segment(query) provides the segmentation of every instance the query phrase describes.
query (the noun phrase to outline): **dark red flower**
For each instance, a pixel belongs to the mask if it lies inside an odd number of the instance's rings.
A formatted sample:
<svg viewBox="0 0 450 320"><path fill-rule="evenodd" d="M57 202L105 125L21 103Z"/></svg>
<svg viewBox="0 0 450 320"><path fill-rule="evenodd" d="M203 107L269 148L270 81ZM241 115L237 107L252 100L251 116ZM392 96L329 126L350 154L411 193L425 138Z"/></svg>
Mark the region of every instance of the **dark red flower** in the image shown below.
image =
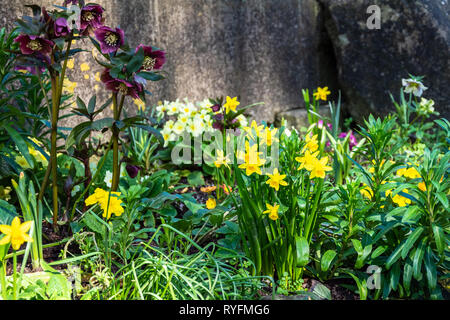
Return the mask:
<svg viewBox="0 0 450 320"><path fill-rule="evenodd" d="M126 166L126 170L130 178L134 179L138 174L138 173L141 169L140 167L133 165L127 164Z"/></svg>
<svg viewBox="0 0 450 320"><path fill-rule="evenodd" d="M18 36L14 41L19 43L22 54L32 54L38 52L42 54L50 54L54 45L52 41L42 38L38 37L38 36L22 34L23 35Z"/></svg>
<svg viewBox="0 0 450 320"><path fill-rule="evenodd" d="M100 5L87 5L81 9L80 18L81 22L80 23L81 32L84 36L90 34L92 30L102 27L104 22L103 14L104 10Z"/></svg>
<svg viewBox="0 0 450 320"><path fill-rule="evenodd" d="M145 71L160 70L165 63L166 62L165 53L165 52L161 50L157 50L153 51L153 48L150 46L145 46L141 44L136 49L136 53L138 52L140 48L143 48L145 57L144 60L143 65L140 71Z"/></svg>
<svg viewBox="0 0 450 320"><path fill-rule="evenodd" d="M107 54L116 52L124 43L124 33L122 29L116 28L115 30L111 28L106 26L102 26L94 31L95 35L97 39L100 43L101 50L103 54Z"/></svg>
<svg viewBox="0 0 450 320"><path fill-rule="evenodd" d="M63 37L67 36L70 32L70 30L68 24L67 19L63 18L59 18L55 21L54 26L54 32L57 37Z"/></svg>
<svg viewBox="0 0 450 320"><path fill-rule="evenodd" d="M105 84L107 89L111 91L119 93L123 95L127 95L131 96L135 99L140 99L139 93L143 91L143 85L136 83L131 83L127 81L120 79L116 79L111 76L109 69L105 69L101 75L101 81Z"/></svg>
<svg viewBox="0 0 450 320"><path fill-rule="evenodd" d="M213 112L217 112L220 111L221 107L221 106L220 104L216 104L211 107L211 108Z"/></svg>

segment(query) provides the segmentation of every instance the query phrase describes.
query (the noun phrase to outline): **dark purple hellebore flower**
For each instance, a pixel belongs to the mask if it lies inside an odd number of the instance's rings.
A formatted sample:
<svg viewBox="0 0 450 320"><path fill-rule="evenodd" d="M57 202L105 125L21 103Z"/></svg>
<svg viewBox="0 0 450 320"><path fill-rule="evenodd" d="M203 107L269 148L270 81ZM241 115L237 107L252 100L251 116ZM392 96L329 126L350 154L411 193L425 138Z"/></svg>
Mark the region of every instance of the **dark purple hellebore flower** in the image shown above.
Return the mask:
<svg viewBox="0 0 450 320"><path fill-rule="evenodd" d="M223 113L221 113L214 115L213 118L218 121L222 121L224 120L224 116Z"/></svg>
<svg viewBox="0 0 450 320"><path fill-rule="evenodd" d="M67 36L70 32L70 30L68 24L67 19L63 18L59 18L55 21L54 26L54 32L57 37L63 37Z"/></svg>
<svg viewBox="0 0 450 320"><path fill-rule="evenodd" d="M131 83L127 81L120 79L116 79L112 77L109 72L109 69L105 69L101 76L101 81L105 84L107 89L111 91L119 93L123 95L127 95L131 96L135 99L140 99L139 93L143 91L143 86L138 83Z"/></svg>
<svg viewBox="0 0 450 320"><path fill-rule="evenodd" d="M143 48L144 52L144 56L145 56L142 67L140 71L145 71L160 70L165 63L166 62L165 53L165 52L161 50L155 50L154 52L151 46L145 46L141 44L136 49L136 54L139 50L139 49Z"/></svg>
<svg viewBox="0 0 450 320"><path fill-rule="evenodd" d="M19 36L13 41L20 43L21 53L29 55L38 52L42 54L50 54L54 45L52 41L36 36L23 34Z"/></svg>
<svg viewBox="0 0 450 320"><path fill-rule="evenodd" d="M130 178L134 179L138 174L138 172L142 169L139 167L134 165L128 164L126 166L126 170Z"/></svg>
<svg viewBox="0 0 450 320"><path fill-rule="evenodd" d="M217 105L213 105L211 108L213 112L217 112L220 111L221 107L219 104L215 104Z"/></svg>
<svg viewBox="0 0 450 320"><path fill-rule="evenodd" d="M25 70L34 75L38 73L42 73L46 71L47 66L51 64L50 58L47 56L40 53L36 53L32 55L21 56L24 58L18 57L17 62L17 66L16 64L15 69L16 71ZM32 60L37 60L39 61L34 61ZM31 57L34 59L30 59Z"/></svg>
<svg viewBox="0 0 450 320"><path fill-rule="evenodd" d="M122 29L116 28L115 30L109 27L103 26L94 31L95 35L97 39L100 43L101 51L103 54L107 54L116 52L124 43L124 33Z"/></svg>
<svg viewBox="0 0 450 320"><path fill-rule="evenodd" d="M214 121L212 125L213 128L219 130L219 131L223 131L224 127L222 122L218 121Z"/></svg>
<svg viewBox="0 0 450 320"><path fill-rule="evenodd" d="M104 22L103 14L104 10L100 5L87 5L81 9L80 19L81 21L80 26L82 35L89 35L93 29L96 29L102 27ZM122 37L123 39L123 34Z"/></svg>

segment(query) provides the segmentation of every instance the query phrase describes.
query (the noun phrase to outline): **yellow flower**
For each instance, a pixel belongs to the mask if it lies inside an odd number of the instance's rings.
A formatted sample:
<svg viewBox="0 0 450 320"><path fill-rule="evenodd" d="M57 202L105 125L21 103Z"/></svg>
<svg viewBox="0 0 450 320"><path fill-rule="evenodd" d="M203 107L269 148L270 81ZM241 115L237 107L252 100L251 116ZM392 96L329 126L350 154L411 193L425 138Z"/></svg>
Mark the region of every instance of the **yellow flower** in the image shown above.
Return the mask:
<svg viewBox="0 0 450 320"><path fill-rule="evenodd" d="M289 184L283 179L287 176L285 175L280 175L277 168L275 168L273 174L268 174L269 178L270 179L266 181L266 184L268 184L277 191L279 190L280 185L285 186L286 186Z"/></svg>
<svg viewBox="0 0 450 320"><path fill-rule="evenodd" d="M261 135L261 131L263 130L264 126L265 125L262 125L258 126L256 121L254 120L250 123L252 124L248 127L244 127L243 129L251 139L255 139L255 137L253 137L253 130L252 130L253 128L255 132L257 137L260 137Z"/></svg>
<svg viewBox="0 0 450 320"><path fill-rule="evenodd" d="M145 102L140 99L133 99L134 104L138 106L138 110L143 111L144 113L146 106Z"/></svg>
<svg viewBox="0 0 450 320"><path fill-rule="evenodd" d="M228 158L228 156L225 156L223 151L221 150L216 150L217 154L217 157L215 162L214 163L217 168L219 168L223 165L229 168L229 165L230 161Z"/></svg>
<svg viewBox="0 0 450 320"><path fill-rule="evenodd" d="M418 186L418 187L421 191L426 192L427 188L426 187L425 181L424 183L423 181L419 183Z"/></svg>
<svg viewBox="0 0 450 320"><path fill-rule="evenodd" d="M373 191L370 187L365 184L364 183L364 188L361 189L360 192L363 196L369 199L372 199L373 195Z"/></svg>
<svg viewBox="0 0 450 320"><path fill-rule="evenodd" d="M264 144L264 142L267 146L271 146L273 143L278 141L279 140L275 137L278 131L278 129L276 128L271 129L267 127L266 127L264 131L262 132L261 137L261 143Z"/></svg>
<svg viewBox="0 0 450 320"><path fill-rule="evenodd" d="M314 94L315 99L317 100L321 100L325 101L327 100L327 96L331 94L331 93L328 88L329 87L323 87L325 88L318 87L316 92Z"/></svg>
<svg viewBox="0 0 450 320"><path fill-rule="evenodd" d="M119 217L124 211L123 207L121 206L122 202L118 197L122 193L116 192L109 192L99 188L97 188L94 193L85 200L86 206L90 206L98 203L103 211L103 217L109 220L112 214L114 214Z"/></svg>
<svg viewBox="0 0 450 320"><path fill-rule="evenodd" d="M85 72L90 70L90 68L89 64L85 63L82 63L80 66L80 70L83 72Z"/></svg>
<svg viewBox="0 0 450 320"><path fill-rule="evenodd" d="M408 198L402 196L398 194L392 198L392 201L398 205L400 207L404 207L408 205L409 204L411 204L411 200ZM405 191L406 190L402 191L405 192Z"/></svg>
<svg viewBox="0 0 450 320"><path fill-rule="evenodd" d="M85 80L89 80L90 79L90 75L86 74L85 73L84 78Z"/></svg>
<svg viewBox="0 0 450 320"><path fill-rule="evenodd" d="M95 75L95 79L97 82L101 82L100 76L100 72L97 72Z"/></svg>
<svg viewBox="0 0 450 320"><path fill-rule="evenodd" d="M63 86L63 91L67 93L74 93L75 88L77 87L77 83L75 82L71 82L67 77L64 79Z"/></svg>
<svg viewBox="0 0 450 320"><path fill-rule="evenodd" d="M226 102L224 105L224 106L226 110L226 114L227 114L231 111L236 112L236 108L241 104L239 103L241 102L237 101L237 97L233 98L230 98L228 95L226 98Z"/></svg>
<svg viewBox="0 0 450 320"><path fill-rule="evenodd" d="M267 203L266 205L267 209L268 210L263 211L263 214L268 214L270 219L274 221L278 220L279 217L278 212L280 205L277 205L276 202L273 206Z"/></svg>
<svg viewBox="0 0 450 320"><path fill-rule="evenodd" d="M206 203L206 205L207 209L212 210L216 207L216 200L213 198L209 198Z"/></svg>
<svg viewBox="0 0 450 320"><path fill-rule="evenodd" d="M312 153L308 150L307 149L303 157L296 157L296 159L295 160L301 164L298 170L300 170L304 168L309 171L312 171L314 167L314 161L317 157L319 153L319 151L316 152L312 154L310 154Z"/></svg>
<svg viewBox="0 0 450 320"><path fill-rule="evenodd" d="M253 174L254 173L258 173L256 174L261 175L262 173L260 166L262 166L262 164L246 163L239 165L240 170L241 169L245 169L246 171L246 175L249 176Z"/></svg>
<svg viewBox="0 0 450 320"><path fill-rule="evenodd" d="M305 140L306 144L302 151L303 152L305 152L305 150L309 150L310 152L314 152L317 150L318 150L319 145L318 144L318 135L315 135L311 137L312 136L308 135L305 138Z"/></svg>
<svg viewBox="0 0 450 320"><path fill-rule="evenodd" d="M407 178L414 179L421 178L420 174L417 170L417 169L413 167L409 167L403 174L403 176Z"/></svg>
<svg viewBox="0 0 450 320"><path fill-rule="evenodd" d="M312 164L313 168L311 171L310 179L319 178L324 179L327 171L331 171L332 169L331 167L327 166L328 161L328 157L325 157L321 159L320 160L316 158L314 159Z"/></svg>
<svg viewBox="0 0 450 320"><path fill-rule="evenodd" d="M24 242L32 242L33 240L27 233L31 227L33 221L28 221L21 224L19 217L15 217L12 222L11 226L7 225L0 225L0 231L5 235L0 241L0 245L4 245L10 243L11 243L13 249L17 251Z"/></svg>

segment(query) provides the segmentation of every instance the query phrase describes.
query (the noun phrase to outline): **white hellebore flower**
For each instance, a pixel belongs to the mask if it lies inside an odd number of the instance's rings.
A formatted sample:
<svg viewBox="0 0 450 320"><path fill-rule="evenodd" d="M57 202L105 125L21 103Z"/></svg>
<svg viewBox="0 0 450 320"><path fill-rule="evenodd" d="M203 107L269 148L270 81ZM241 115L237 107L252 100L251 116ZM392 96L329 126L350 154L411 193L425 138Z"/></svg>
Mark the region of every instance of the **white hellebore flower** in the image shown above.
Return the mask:
<svg viewBox="0 0 450 320"><path fill-rule="evenodd" d="M422 82L419 81L414 79L402 79L402 84L405 88L404 92L407 93L412 93L417 97L421 97L424 91L428 89L428 88L423 85Z"/></svg>

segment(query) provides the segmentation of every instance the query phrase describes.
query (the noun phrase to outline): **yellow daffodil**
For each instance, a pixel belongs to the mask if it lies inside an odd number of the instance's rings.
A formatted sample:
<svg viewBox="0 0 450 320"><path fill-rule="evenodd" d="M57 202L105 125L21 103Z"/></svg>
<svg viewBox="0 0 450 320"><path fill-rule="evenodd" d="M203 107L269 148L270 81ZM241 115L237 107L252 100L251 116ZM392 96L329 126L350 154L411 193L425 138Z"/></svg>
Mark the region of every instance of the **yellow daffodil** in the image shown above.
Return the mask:
<svg viewBox="0 0 450 320"><path fill-rule="evenodd" d="M309 171L312 171L314 167L314 161L317 157L319 155L319 151L316 152L311 154L312 153L308 150L307 149L303 157L296 157L296 159L295 160L301 164L298 170L302 170L304 168Z"/></svg>
<svg viewBox="0 0 450 320"><path fill-rule="evenodd" d="M246 170L246 174L247 176L251 176L253 173L257 173L258 175L262 175L262 171L260 167L262 166L262 164L254 163L247 163L249 162L242 164L238 167L241 169L245 169Z"/></svg>
<svg viewBox="0 0 450 320"><path fill-rule="evenodd" d="M282 186L286 186L289 184L283 179L287 176L285 175L280 175L277 168L275 168L273 172L273 174L268 174L269 178L266 182L266 184L268 184L277 191L279 190L280 185Z"/></svg>
<svg viewBox="0 0 450 320"><path fill-rule="evenodd" d="M275 128L271 129L267 127L262 131L261 136L261 143L264 144L265 144L270 147L274 142L278 142L279 141L276 137L278 130L278 128Z"/></svg>
<svg viewBox="0 0 450 320"><path fill-rule="evenodd" d="M416 179L421 177L419 172L418 172L416 168L412 167L411 167L407 169L403 174L404 177L412 179Z"/></svg>
<svg viewBox="0 0 450 320"><path fill-rule="evenodd" d="M31 227L33 222L32 221L28 221L21 224L19 217L15 217L13 220L11 225L0 225L0 231L5 235L0 241L0 245L4 245L10 243L11 243L13 249L18 250L23 243L28 242L32 242L33 240L27 233Z"/></svg>
<svg viewBox="0 0 450 320"><path fill-rule="evenodd" d="M213 198L209 198L206 203L206 206L208 210L211 210L215 208L216 206L216 200Z"/></svg>
<svg viewBox="0 0 450 320"><path fill-rule="evenodd" d="M237 101L237 97L232 98L228 96L226 98L226 102L224 105L226 112L227 115L230 111L236 112L236 108L241 104L239 103L241 102Z"/></svg>
<svg viewBox="0 0 450 320"><path fill-rule="evenodd" d="M133 99L134 104L138 106L138 110L141 111L145 111L146 106L145 102L140 99Z"/></svg>
<svg viewBox="0 0 450 320"><path fill-rule="evenodd" d="M314 152L317 150L318 150L319 145L318 144L318 135L315 135L311 137L310 135L306 135L305 140L306 144L302 151L303 152L305 152L305 150L309 150L310 152Z"/></svg>
<svg viewBox="0 0 450 320"><path fill-rule="evenodd" d="M318 87L316 93L315 91L314 96L316 100L320 100L327 101L327 96L331 94L328 87L323 87L325 88Z"/></svg>
<svg viewBox="0 0 450 320"><path fill-rule="evenodd" d="M278 220L279 217L278 212L280 205L274 204L273 206L267 203L266 205L267 209L268 210L263 211L263 214L268 214L269 218L274 221Z"/></svg>
<svg viewBox="0 0 450 320"><path fill-rule="evenodd" d="M327 166L328 161L328 157L325 157L321 159L320 160L316 158L314 159L312 164L313 168L311 171L310 179L319 178L324 179L327 171L331 171L332 169L331 167Z"/></svg>
<svg viewBox="0 0 450 320"><path fill-rule="evenodd" d="M253 129L257 137L260 137L261 135L261 131L263 130L264 126L265 125L260 125L259 127L257 123L254 119L251 123L251 125L247 127L243 127L243 129L252 140L254 140L257 138L253 136Z"/></svg>
<svg viewBox="0 0 450 320"><path fill-rule="evenodd" d="M217 157L214 163L217 168L219 168L223 165L229 168L229 165L230 161L228 158L228 156L225 156L223 150L216 150L217 154Z"/></svg>

